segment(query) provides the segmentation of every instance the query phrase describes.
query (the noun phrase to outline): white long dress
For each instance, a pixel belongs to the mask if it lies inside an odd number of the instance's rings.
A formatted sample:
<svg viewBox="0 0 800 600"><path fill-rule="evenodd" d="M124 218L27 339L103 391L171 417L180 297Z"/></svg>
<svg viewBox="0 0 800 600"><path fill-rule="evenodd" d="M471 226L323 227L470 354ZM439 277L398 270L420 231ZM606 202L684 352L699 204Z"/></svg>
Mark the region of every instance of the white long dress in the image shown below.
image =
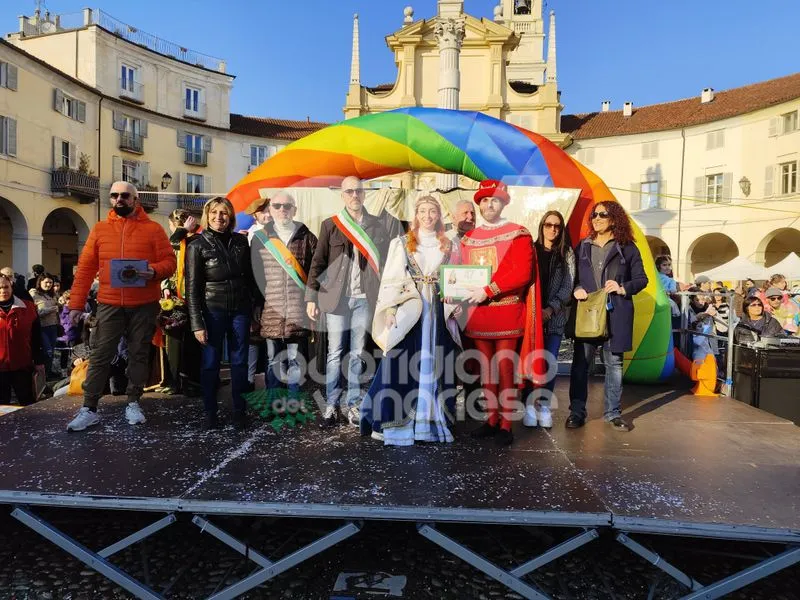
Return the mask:
<svg viewBox="0 0 800 600"><path fill-rule="evenodd" d="M419 366L419 383L415 415L399 426L383 425L384 444L402 446L413 445L415 441L436 442L452 442L454 438L448 427L443 404L439 395L439 383L436 378L435 359L438 345L443 342L437 339L437 331L442 331L436 322L440 317L440 311L436 309L439 302L436 284L432 282L417 282L423 305L420 320L422 344L419 350L420 354ZM418 230L417 236L418 242L413 257L423 276L438 279L439 268L446 257L440 248L440 243L435 232L428 233ZM389 258L394 253L405 253L404 238L398 238L393 241L389 251ZM404 262L408 262L403 255Z"/></svg>

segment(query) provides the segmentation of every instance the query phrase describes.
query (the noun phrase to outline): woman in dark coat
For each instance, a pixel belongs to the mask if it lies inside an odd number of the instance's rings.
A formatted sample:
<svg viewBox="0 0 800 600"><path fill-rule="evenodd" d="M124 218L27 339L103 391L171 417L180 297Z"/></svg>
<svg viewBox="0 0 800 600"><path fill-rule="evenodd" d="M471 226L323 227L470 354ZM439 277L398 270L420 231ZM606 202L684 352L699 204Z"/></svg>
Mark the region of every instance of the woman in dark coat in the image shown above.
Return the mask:
<svg viewBox="0 0 800 600"><path fill-rule="evenodd" d="M217 392L219 385L219 372L224 342L227 337L230 362L234 428L242 429L246 426L246 403L242 395L247 391L248 346L254 284L247 236L235 232L235 211L230 201L223 197L216 197L205 203L201 220L203 232L195 236L186 251L186 292L191 331L203 347L201 379L207 428L215 428L219 425L218 416Z"/></svg>
<svg viewBox="0 0 800 600"><path fill-rule="evenodd" d="M737 325L734 331L734 344L740 344L759 341L763 337L785 337L785 332L780 322L764 310L764 305L761 299L757 296L751 296L744 300L743 307L743 314L742 318Z"/></svg>
<svg viewBox="0 0 800 600"><path fill-rule="evenodd" d="M35 400L33 377L34 369L43 375L46 356L42 349L40 323L36 307L33 302L16 297L13 293L13 282L5 275L0 273L0 404L9 404L12 387L20 405L32 404Z"/></svg>
<svg viewBox="0 0 800 600"><path fill-rule="evenodd" d="M559 349L568 319L574 284L575 270L575 258L563 215L556 210L546 211L539 224L537 240L535 244L536 270L539 274L539 284L541 289L543 329L544 333L545 355L548 365L548 379L543 388L533 392L534 404L527 404L523 421L524 426L552 428L552 418L550 407L557 374Z"/></svg>
<svg viewBox="0 0 800 600"><path fill-rule="evenodd" d="M631 223L623 208L616 201L606 201L596 205L588 217L591 234L579 243L576 252L576 272L574 298L579 302L586 299L588 294L598 290L605 290L608 295L608 340L575 340L570 386L570 414L566 423L566 428L578 428L585 424L588 389L588 373L597 349L601 347L606 370L604 387L605 409L603 418L617 430L628 431L630 426L621 418L621 403L623 364L623 354L632 349L634 311L633 297L649 284L640 253L634 242Z"/></svg>

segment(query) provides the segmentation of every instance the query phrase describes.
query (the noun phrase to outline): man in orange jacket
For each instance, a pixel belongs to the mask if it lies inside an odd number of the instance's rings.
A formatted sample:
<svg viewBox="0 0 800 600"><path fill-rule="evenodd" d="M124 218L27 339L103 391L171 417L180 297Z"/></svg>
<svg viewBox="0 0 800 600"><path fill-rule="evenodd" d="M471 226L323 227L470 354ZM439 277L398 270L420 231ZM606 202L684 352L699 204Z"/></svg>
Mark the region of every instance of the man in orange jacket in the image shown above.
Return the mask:
<svg viewBox="0 0 800 600"><path fill-rule="evenodd" d="M128 405L124 416L131 425L146 422L138 404L149 373L149 347L155 331L160 295L160 281L169 277L176 271L176 258L165 232L161 225L149 219L140 205L136 188L130 183L121 181L113 183L110 193L111 209L106 220L98 222L93 228L81 253L71 292L69 305L71 318L76 324L80 318L95 275L99 272L100 284L98 293L97 326L92 338L89 366L84 384L84 405L67 427L67 431L80 431L100 423L97 407L108 379L111 363L115 356L120 338L125 336L128 346ZM144 281L143 287L127 287L120 285L119 277L112 278L112 263L113 259L142 260L147 262L146 270L137 271L137 278Z"/></svg>

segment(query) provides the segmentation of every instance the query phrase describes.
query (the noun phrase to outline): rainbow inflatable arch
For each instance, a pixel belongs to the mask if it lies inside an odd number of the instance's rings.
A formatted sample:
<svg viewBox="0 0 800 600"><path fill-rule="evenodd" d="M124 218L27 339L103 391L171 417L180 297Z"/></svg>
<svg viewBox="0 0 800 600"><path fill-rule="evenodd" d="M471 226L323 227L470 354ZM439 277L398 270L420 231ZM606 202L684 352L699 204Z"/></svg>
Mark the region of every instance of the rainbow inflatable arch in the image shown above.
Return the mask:
<svg viewBox="0 0 800 600"><path fill-rule="evenodd" d="M581 194L567 225L573 241L578 241L587 235L586 216L599 201L615 201L614 196L600 178L547 139L537 134L481 113L429 108L405 108L393 111L354 118L330 126L292 143L241 180L228 195L239 212L259 196L259 189L298 186L337 186L345 176L354 175L367 179L397 174L408 170L460 174L475 180L500 179L509 184L581 189ZM625 380L632 382L655 382L670 376L674 368L669 302L658 281L649 247L641 230L634 225L637 246L640 250L649 280L647 288L635 298L634 349L625 356Z"/></svg>

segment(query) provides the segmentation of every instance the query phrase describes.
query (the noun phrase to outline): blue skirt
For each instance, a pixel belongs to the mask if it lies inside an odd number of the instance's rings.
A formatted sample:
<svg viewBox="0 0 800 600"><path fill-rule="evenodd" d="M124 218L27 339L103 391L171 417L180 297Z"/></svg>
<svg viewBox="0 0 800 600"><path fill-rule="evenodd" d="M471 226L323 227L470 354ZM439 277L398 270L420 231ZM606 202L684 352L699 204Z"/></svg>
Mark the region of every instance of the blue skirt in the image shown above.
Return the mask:
<svg viewBox="0 0 800 600"><path fill-rule="evenodd" d="M370 435L374 432L384 434L386 445L410 445L417 441L444 442L454 440L448 428L454 421L456 398L456 369L457 347L446 327L442 303L435 295L432 304L423 300L422 316L403 340L383 357L361 408L361 435Z"/></svg>

